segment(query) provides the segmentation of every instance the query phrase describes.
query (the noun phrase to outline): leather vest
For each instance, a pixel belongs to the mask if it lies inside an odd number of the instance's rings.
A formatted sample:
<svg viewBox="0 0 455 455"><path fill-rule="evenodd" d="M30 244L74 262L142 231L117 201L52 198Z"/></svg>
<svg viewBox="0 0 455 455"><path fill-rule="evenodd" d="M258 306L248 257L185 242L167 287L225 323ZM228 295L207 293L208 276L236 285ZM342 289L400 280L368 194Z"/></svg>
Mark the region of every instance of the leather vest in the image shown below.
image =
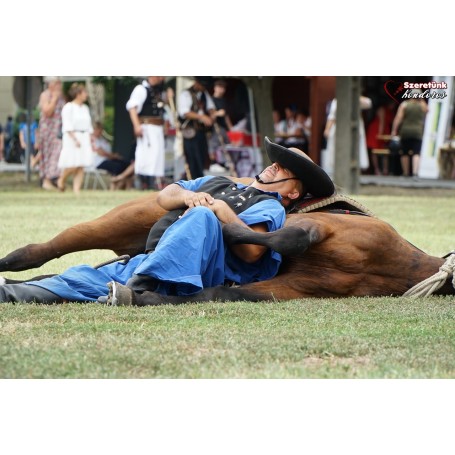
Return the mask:
<svg viewBox="0 0 455 455"><path fill-rule="evenodd" d="M206 192L216 199L224 200L234 212L238 215L258 202L269 199L278 199L274 196L263 192L253 187L247 187L240 190L233 181L223 176L219 176L211 179L199 188L197 192ZM178 209L171 211L166 214L151 228L146 244L145 252L149 253L153 251L167 228L171 226L187 210L186 209Z"/></svg>
<svg viewBox="0 0 455 455"><path fill-rule="evenodd" d="M207 107L207 102L205 93L201 92L200 98L198 100L197 92L192 86L187 90L190 94L192 99L191 112L197 113L201 110L208 116ZM179 122L182 124L186 123L188 127L189 125L197 129L203 128L202 126L198 121L194 120L187 121L187 119L179 116Z"/></svg>
<svg viewBox="0 0 455 455"><path fill-rule="evenodd" d="M162 84L160 84L153 86L146 86L147 96L145 101L140 112L138 113L139 117L156 117L163 118L165 112L164 108Z"/></svg>

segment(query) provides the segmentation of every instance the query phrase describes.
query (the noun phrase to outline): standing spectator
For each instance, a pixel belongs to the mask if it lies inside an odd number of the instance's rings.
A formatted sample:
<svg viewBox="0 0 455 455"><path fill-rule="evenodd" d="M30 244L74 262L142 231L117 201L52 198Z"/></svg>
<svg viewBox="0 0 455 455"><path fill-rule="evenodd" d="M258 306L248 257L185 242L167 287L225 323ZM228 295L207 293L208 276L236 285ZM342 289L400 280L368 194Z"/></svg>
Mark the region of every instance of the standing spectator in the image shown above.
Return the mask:
<svg viewBox="0 0 455 455"><path fill-rule="evenodd" d="M216 172L225 171L226 169L217 163L216 156L216 150L223 147L230 142L226 132L232 129L232 123L226 108L226 101L224 97L226 90L226 82L221 79L215 81L214 86L213 101L215 105L215 110L213 115L214 119L213 127L209 143L209 152L211 165L209 170L212 172Z"/></svg>
<svg viewBox="0 0 455 455"><path fill-rule="evenodd" d="M213 78L205 76L199 76L194 78L194 83L190 88L181 92L178 102L178 110L183 138L184 152L189 169L190 176L188 178L195 179L204 175L204 169L208 168L209 161L207 133L213 125L213 121L212 117L215 111L215 105L207 90L210 86Z"/></svg>
<svg viewBox="0 0 455 455"><path fill-rule="evenodd" d="M4 130L4 158L7 162L8 160L11 146L14 133L14 126L13 117L8 115Z"/></svg>
<svg viewBox="0 0 455 455"><path fill-rule="evenodd" d="M58 163L62 146L62 121L61 112L65 102L62 93L62 83L59 77L48 76L44 78L47 88L41 93L39 101L40 115L39 125L41 158L40 173L42 188L48 190L52 190L56 189L56 182L60 175Z"/></svg>
<svg viewBox="0 0 455 455"><path fill-rule="evenodd" d="M104 128L102 122L95 122L92 137L91 136L92 144L92 149L94 153L94 166L98 169L106 170L110 175L118 176L127 169L130 163L122 159L120 154L112 152L111 144L104 138L103 133ZM110 190L118 189L116 183L111 180Z"/></svg>
<svg viewBox="0 0 455 455"><path fill-rule="evenodd" d="M412 98L401 103L398 109L393 122L391 135L396 137L399 133L401 144L401 148L400 152L402 169L405 176L417 176L419 166L425 117L428 111L428 107L424 100L417 97L422 93L421 89L412 89L411 94Z"/></svg>
<svg viewBox="0 0 455 455"><path fill-rule="evenodd" d="M146 189L154 186L160 190L162 185L161 178L164 177L165 165L164 117L165 111L164 106L167 101L167 95L163 88L164 77L160 76L148 76L148 78L134 88L126 105L126 108L129 112L135 135L137 139L135 154L135 174L139 176L142 182L142 189Z"/></svg>
<svg viewBox="0 0 455 455"><path fill-rule="evenodd" d="M90 135L93 131L90 113L88 107L85 102L89 96L83 84L73 83L68 93L71 101L65 104L62 110L62 119L63 143L58 165L62 172L57 184L59 190L64 192L66 179L73 174L73 190L75 194L79 194L82 186L84 175L84 168L93 165L93 153Z"/></svg>

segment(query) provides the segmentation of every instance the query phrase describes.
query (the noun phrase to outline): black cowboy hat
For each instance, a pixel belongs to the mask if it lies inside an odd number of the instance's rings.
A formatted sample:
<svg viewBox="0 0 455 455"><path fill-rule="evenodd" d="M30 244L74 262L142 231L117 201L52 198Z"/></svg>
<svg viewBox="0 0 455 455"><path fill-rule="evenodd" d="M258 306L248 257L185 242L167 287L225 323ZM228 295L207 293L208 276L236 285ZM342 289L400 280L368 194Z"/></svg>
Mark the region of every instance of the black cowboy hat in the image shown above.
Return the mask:
<svg viewBox="0 0 455 455"><path fill-rule="evenodd" d="M199 83L207 89L211 88L213 84L214 78L211 76L194 76L193 79Z"/></svg>
<svg viewBox="0 0 455 455"><path fill-rule="evenodd" d="M321 167L316 164L302 151L298 153L294 151L273 142L267 137L265 137L265 147L267 155L272 162L276 162L292 172L300 179L309 193L316 197L327 197L332 195L335 191L334 184L328 175Z"/></svg>

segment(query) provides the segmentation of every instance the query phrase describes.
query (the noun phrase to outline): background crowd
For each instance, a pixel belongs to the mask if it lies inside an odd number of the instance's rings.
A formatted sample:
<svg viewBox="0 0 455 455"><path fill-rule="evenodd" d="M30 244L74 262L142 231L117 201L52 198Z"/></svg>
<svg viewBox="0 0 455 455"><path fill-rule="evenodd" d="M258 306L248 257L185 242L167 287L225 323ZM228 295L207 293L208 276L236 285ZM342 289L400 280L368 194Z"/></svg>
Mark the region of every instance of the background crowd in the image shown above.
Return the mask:
<svg viewBox="0 0 455 455"><path fill-rule="evenodd" d="M166 168L166 140L172 136L174 155L184 157L185 169L182 178L197 178L209 173L235 175L235 171L225 152L225 147L232 143L233 131L250 132L250 120L248 111L234 125L229 114L231 107L226 100L227 80L193 76L191 85L180 93L177 100L172 89L166 86L164 77L148 76L133 89L125 107L129 114L134 136L134 152L132 158L124 159L128 154L123 150L113 151L110 139L101 121L93 122L89 107L88 93L83 84L73 83L64 93L62 81L59 77L45 77L43 90L39 98L37 119L31 119L29 130L25 115L21 113L15 121L10 115L4 125L0 125L0 161L23 162L30 134L31 167L39 172L41 188L50 191L65 191L69 182L77 195L82 189L86 169L104 170L109 175L110 189L161 189L165 186ZM373 100L363 95L360 100L360 132L359 136L360 166L363 174L417 175L427 105L425 101L411 99L398 104L389 99ZM311 137L311 116L306 108L291 103L282 110L273 110L275 141L287 147L296 147L308 153ZM327 104L327 121L322 135L321 166L332 176L336 149L335 139L336 98Z"/></svg>

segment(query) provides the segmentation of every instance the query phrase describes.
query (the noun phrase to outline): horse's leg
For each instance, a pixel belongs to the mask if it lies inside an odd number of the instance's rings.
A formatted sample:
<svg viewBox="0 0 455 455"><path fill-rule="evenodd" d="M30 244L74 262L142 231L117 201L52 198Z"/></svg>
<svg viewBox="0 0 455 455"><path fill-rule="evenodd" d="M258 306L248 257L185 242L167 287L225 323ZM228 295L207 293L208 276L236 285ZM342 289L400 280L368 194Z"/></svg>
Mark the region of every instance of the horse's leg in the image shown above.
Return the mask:
<svg viewBox="0 0 455 455"><path fill-rule="evenodd" d="M147 236L151 227L165 212L156 203L156 193L145 197L125 203L113 209L104 215L92 221L81 223L65 230L47 242L39 244L30 244L12 252L0 260L0 271L20 271L38 267L51 260L72 252L93 249L111 249L120 255L127 254L133 256L144 251Z"/></svg>
<svg viewBox="0 0 455 455"><path fill-rule="evenodd" d="M272 249L285 256L297 256L306 251L312 242L309 232L301 227L293 226L285 227L272 232L264 233L259 233L241 225L233 223L223 225L223 235L224 239L228 245L241 244L255 244L265 246Z"/></svg>

